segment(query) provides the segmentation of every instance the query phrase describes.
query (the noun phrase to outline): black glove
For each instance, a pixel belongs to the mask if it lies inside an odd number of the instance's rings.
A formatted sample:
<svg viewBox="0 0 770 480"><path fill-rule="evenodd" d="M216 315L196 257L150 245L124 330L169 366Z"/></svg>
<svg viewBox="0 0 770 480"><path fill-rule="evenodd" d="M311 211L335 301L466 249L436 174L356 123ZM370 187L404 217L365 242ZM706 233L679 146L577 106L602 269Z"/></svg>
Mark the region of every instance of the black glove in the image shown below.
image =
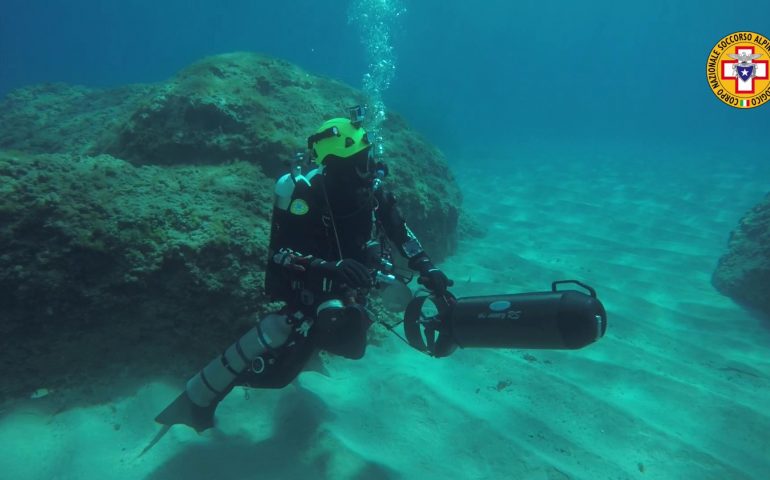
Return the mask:
<svg viewBox="0 0 770 480"><path fill-rule="evenodd" d="M371 287L373 281L369 270L361 263L353 259L348 258L335 262L320 260L316 260L311 263L311 268L325 277L341 283L347 284L350 288Z"/></svg>
<svg viewBox="0 0 770 480"><path fill-rule="evenodd" d="M426 254L422 253L409 261L409 267L419 272L420 276L417 282L423 285L433 293L441 295L447 293L447 288L455 284L441 270L434 266L430 259Z"/></svg>

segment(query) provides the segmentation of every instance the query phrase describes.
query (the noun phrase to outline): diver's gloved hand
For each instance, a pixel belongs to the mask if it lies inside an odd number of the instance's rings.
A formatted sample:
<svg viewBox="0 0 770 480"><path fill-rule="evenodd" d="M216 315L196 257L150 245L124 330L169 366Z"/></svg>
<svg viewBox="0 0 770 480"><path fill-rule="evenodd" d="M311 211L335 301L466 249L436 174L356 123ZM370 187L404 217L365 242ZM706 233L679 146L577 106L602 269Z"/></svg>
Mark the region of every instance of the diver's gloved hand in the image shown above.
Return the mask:
<svg viewBox="0 0 770 480"><path fill-rule="evenodd" d="M317 259L310 264L312 269L325 277L341 283L345 283L352 288L370 287L373 281L370 273L366 266L354 259L347 258L336 262Z"/></svg>
<svg viewBox="0 0 770 480"><path fill-rule="evenodd" d="M423 252L409 261L410 268L419 272L418 282L435 294L442 295L447 293L447 288L455 284L440 269L435 266L427 255Z"/></svg>
<svg viewBox="0 0 770 480"><path fill-rule="evenodd" d="M305 272L308 265L313 259L313 257L308 255L303 255L293 250L286 248L281 248L273 257L273 262L282 266L290 270Z"/></svg>

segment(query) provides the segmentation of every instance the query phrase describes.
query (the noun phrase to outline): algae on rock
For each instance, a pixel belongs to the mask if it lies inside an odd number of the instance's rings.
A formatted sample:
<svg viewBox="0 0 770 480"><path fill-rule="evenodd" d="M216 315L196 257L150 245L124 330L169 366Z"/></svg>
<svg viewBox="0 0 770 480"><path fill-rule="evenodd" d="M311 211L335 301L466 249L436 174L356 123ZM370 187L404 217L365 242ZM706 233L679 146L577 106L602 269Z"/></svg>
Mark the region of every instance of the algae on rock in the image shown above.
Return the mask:
<svg viewBox="0 0 770 480"><path fill-rule="evenodd" d="M728 251L720 259L711 281L719 291L743 305L758 310L770 319L770 296L767 291L770 284L770 193L765 199L744 215L735 230L731 233L728 244Z"/></svg>

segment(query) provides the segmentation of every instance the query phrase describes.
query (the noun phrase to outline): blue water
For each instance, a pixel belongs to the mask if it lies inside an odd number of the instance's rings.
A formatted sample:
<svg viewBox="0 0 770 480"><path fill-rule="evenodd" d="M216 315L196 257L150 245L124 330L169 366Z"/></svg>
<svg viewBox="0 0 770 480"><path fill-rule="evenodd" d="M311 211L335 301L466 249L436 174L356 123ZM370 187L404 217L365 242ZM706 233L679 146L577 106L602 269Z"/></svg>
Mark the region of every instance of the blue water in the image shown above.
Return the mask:
<svg viewBox="0 0 770 480"><path fill-rule="evenodd" d="M770 105L745 112L726 106L713 97L705 78L705 60L712 46L727 33L746 29L770 36L770 2L755 2L741 9L718 1L650 2L463 1L401 0L407 13L392 21L392 44L397 63L396 77L384 94L385 105L405 115L411 124L450 155L489 154L513 148L547 149L578 145L599 151L606 149L676 149L698 155L718 148L730 154L739 145L751 154L735 154L744 161L770 161L770 156L758 153L770 125ZM203 56L238 50L258 51L290 60L311 71L360 87L368 63L358 30L348 22L349 3L296 0L281 2L234 0L226 2L202 1L6 0L0 4L0 95L25 84L53 81L98 86L161 81Z"/></svg>
<svg viewBox="0 0 770 480"><path fill-rule="evenodd" d="M767 361L768 324L715 291L709 280L731 232L743 214L762 199L770 184L770 104L751 110L732 109L715 98L706 81L706 58L717 41L734 31L754 31L770 37L770 4L685 0L590 1L319 0L1 0L0 5L0 98L15 88L42 82L62 82L96 87L161 82L204 56L236 51L256 51L296 63L306 70L367 90L388 111L396 111L445 153L464 195L463 211L489 234L483 238L460 235L458 251L441 266L456 282L457 296L543 290L558 278L579 278L596 287L611 314L607 338L581 352L465 350L450 359L425 359L400 344L377 341L363 362L333 363L331 379L311 372L291 389L232 393L217 414L217 429L202 435L178 426L144 458L137 456L158 431L151 419L180 392L181 384L147 383L128 396L118 387L113 403L66 409L67 393L34 384L45 409L0 407L0 478L40 479L163 478L404 478L765 479L768 468L770 365ZM359 28L366 9L371 11L369 30ZM334 473L349 463L354 476ZM351 3L366 5L351 16ZM129 378L133 367L130 357L125 366Z"/></svg>

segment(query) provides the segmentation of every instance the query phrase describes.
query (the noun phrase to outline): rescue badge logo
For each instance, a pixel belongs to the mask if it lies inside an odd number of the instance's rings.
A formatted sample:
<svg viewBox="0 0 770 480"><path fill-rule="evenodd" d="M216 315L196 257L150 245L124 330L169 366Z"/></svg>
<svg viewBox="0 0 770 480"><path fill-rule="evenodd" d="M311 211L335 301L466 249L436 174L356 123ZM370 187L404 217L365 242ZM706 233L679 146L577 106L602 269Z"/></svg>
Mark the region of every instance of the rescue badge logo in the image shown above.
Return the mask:
<svg viewBox="0 0 770 480"><path fill-rule="evenodd" d="M289 209L290 213L294 215L304 215L308 213L310 209L308 204L305 200L301 199L296 199L291 202Z"/></svg>
<svg viewBox="0 0 770 480"><path fill-rule="evenodd" d="M768 65L770 61L770 40L765 36L752 32L736 32L722 38L714 47L708 56L706 70L708 83L714 94L723 102L733 107L742 109L749 108L754 108L770 102L770 78Z"/></svg>

